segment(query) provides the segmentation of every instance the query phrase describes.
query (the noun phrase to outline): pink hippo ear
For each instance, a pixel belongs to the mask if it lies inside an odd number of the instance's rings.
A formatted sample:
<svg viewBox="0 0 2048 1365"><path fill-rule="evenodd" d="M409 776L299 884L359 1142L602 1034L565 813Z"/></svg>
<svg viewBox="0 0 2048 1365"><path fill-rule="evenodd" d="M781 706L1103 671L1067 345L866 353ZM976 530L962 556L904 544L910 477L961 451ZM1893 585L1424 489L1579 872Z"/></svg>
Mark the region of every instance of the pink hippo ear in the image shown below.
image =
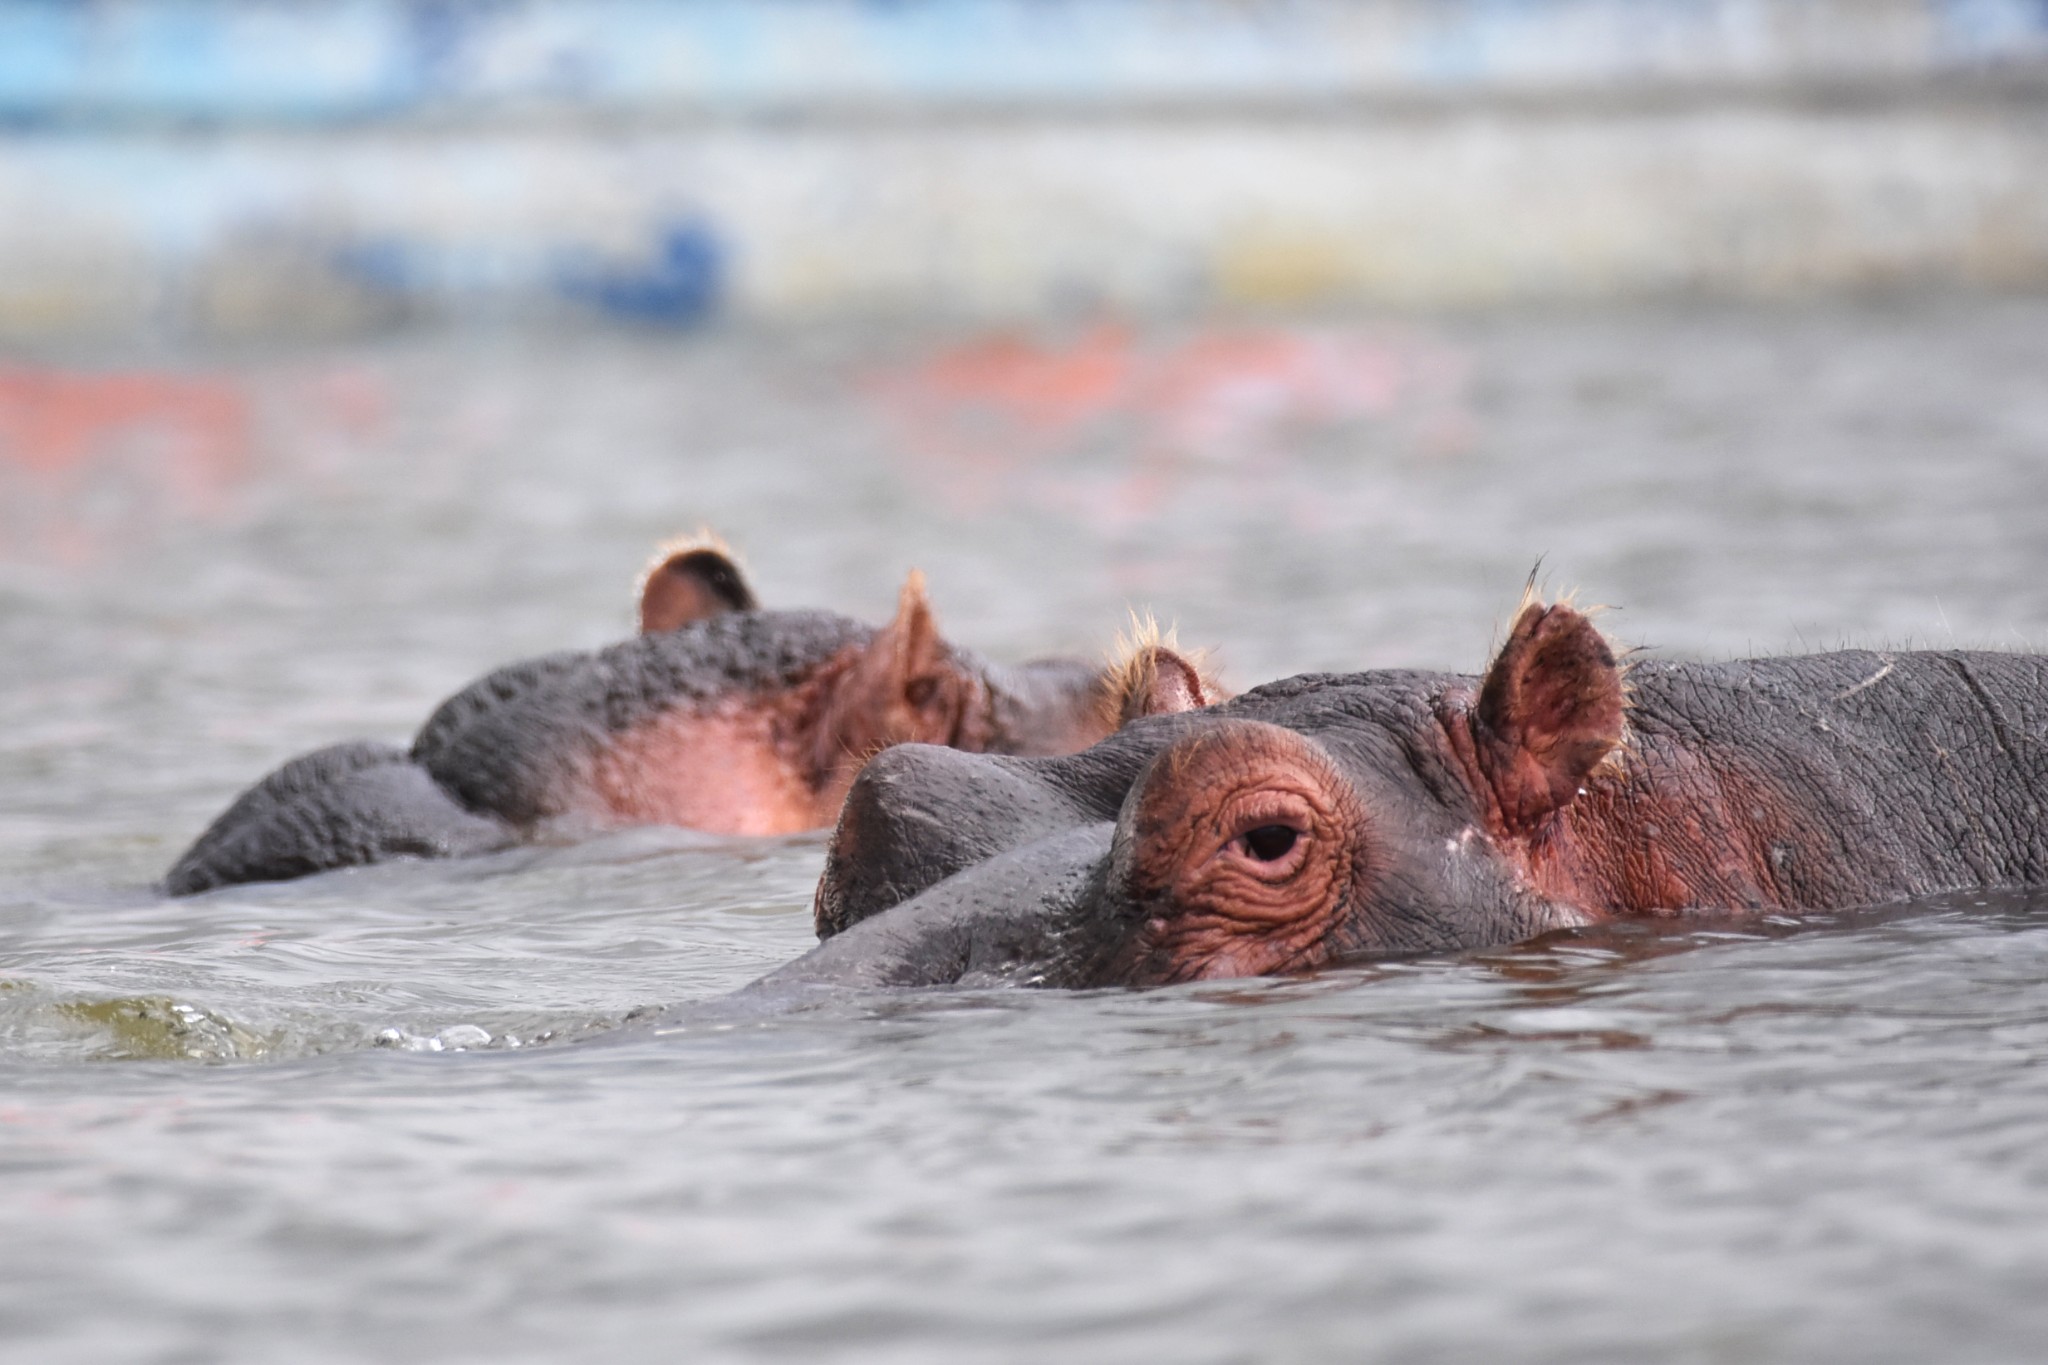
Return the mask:
<svg viewBox="0 0 2048 1365"><path fill-rule="evenodd" d="M1116 710L1115 727L1149 716L1183 712L1203 708L1223 698L1221 690L1201 673L1195 664L1166 644L1148 643L1139 645L1118 668L1112 698Z"/></svg>
<svg viewBox="0 0 2048 1365"><path fill-rule="evenodd" d="M643 572L639 586L639 632L645 634L673 631L685 625L730 612L758 610L758 603L730 549L709 534L663 546Z"/></svg>
<svg viewBox="0 0 2048 1365"><path fill-rule="evenodd" d="M1533 603L1523 610L1484 679L1472 725L1477 760L1508 833L1530 834L1575 798L1593 772L1622 741L1624 700L1620 669L1608 644L1585 616L1569 606Z"/></svg>
<svg viewBox="0 0 2048 1365"><path fill-rule="evenodd" d="M819 737L825 767L857 766L879 749L906 741L979 748L987 707L975 705L984 690L980 679L957 659L940 634L926 595L923 575L913 570L901 590L896 615L873 639L833 688Z"/></svg>

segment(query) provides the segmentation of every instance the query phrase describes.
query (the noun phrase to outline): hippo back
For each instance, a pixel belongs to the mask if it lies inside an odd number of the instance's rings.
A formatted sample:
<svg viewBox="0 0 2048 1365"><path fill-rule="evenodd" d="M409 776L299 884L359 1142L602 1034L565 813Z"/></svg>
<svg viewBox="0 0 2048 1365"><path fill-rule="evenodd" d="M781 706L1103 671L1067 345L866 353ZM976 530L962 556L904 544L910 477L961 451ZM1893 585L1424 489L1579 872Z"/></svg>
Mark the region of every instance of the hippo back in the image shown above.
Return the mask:
<svg viewBox="0 0 2048 1365"><path fill-rule="evenodd" d="M526 827L563 812L562 798L614 738L671 712L712 705L722 699L785 694L812 678L829 660L873 638L873 628L834 613L801 611L729 613L664 633L639 636L597 651L556 653L496 670L450 698L431 715L414 740L410 756L465 807Z"/></svg>

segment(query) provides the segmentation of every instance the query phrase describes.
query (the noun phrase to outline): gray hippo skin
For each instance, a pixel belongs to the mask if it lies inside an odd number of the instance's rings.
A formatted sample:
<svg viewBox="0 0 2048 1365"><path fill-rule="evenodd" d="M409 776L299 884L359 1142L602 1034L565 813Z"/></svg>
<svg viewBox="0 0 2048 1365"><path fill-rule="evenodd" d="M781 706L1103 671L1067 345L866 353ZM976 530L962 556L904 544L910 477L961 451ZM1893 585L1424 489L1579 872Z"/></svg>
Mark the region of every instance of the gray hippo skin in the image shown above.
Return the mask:
<svg viewBox="0 0 2048 1365"><path fill-rule="evenodd" d="M758 984L909 985L1001 981L1068 987L1131 986L1304 971L1346 960L1424 954L1507 943L1554 929L1634 916L1844 908L1956 889L2048 884L2048 657L2001 653L1857 651L1715 664L1642 662L1624 672L1594 626L1570 606L1529 604L1484 677L1397 671L1293 677L1206 709L1143 720L1072 756L1016 760L909 746L881 755L852 785L815 901L821 946Z"/></svg>
<svg viewBox="0 0 2048 1365"><path fill-rule="evenodd" d="M162 888L173 896L405 856L442 857L500 849L553 829L657 822L734 834L770 834L828 826L862 762L890 745L911 741L1008 754L1055 754L1084 748L1129 718L1211 696L1214 689L1172 651L1143 644L1117 666L1053 658L1002 668L942 640L917 574L905 585L895 619L880 629L825 612L763 611L723 549L691 544L660 560L641 581L642 635L602 650L555 654L498 669L440 705L407 749L365 742L338 745L292 760L235 801L170 869Z"/></svg>

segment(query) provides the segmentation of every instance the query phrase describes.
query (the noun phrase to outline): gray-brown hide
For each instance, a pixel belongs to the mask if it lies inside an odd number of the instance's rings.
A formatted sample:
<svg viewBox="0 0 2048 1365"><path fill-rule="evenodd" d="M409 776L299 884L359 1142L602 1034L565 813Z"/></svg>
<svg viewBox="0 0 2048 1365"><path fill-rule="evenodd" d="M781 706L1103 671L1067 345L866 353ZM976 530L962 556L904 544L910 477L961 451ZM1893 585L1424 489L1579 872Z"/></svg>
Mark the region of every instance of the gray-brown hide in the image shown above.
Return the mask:
<svg viewBox="0 0 2048 1365"><path fill-rule="evenodd" d="M1715 664L1641 662L1623 678L1606 643L1576 611L1531 605L1485 677L1398 671L1288 678L1204 711L1139 721L1078 754L1027 761L906 747L882 756L853 785L816 896L821 946L764 982L904 985L996 980L1079 987L1295 972L1350 959L1455 951L1624 916L1844 908L1954 889L2048 884L2048 658L2005 653L1860 651Z"/></svg>
<svg viewBox="0 0 2048 1365"><path fill-rule="evenodd" d="M643 635L598 651L555 654L498 669L441 704L407 748L363 742L340 745L294 760L256 784L206 830L165 876L166 891L184 895L231 883L280 879L398 856L438 857L489 851L548 833L630 823L665 823L735 834L777 833L829 825L862 762L892 744L915 741L1012 754L1071 753L1110 732L1128 699L1117 690L1124 672L1066 658L996 666L942 640L917 575L905 587L896 617L880 630L827 612L745 610L753 595L723 554L694 545L653 566L642 587Z"/></svg>

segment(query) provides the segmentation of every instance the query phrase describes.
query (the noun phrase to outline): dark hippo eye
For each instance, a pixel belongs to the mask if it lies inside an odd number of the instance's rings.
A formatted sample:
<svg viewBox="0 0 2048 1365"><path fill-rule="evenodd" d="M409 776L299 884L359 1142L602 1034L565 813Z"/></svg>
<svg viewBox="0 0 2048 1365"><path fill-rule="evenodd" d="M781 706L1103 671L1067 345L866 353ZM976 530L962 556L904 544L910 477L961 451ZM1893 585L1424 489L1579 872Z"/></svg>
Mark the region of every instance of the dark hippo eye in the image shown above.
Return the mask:
<svg viewBox="0 0 2048 1365"><path fill-rule="evenodd" d="M1281 823L1256 827L1240 836L1246 851L1255 859L1262 862L1273 862L1284 858L1294 847L1299 837L1299 830Z"/></svg>
<svg viewBox="0 0 2048 1365"><path fill-rule="evenodd" d="M1112 841L1104 904L1125 904L1147 916L1127 950L1139 963L1138 980L1175 981L1259 975L1316 966L1333 951L1351 898L1368 824L1357 791L1326 750L1315 739L1280 726L1213 715L1184 717L1191 727L1155 755L1125 798Z"/></svg>

